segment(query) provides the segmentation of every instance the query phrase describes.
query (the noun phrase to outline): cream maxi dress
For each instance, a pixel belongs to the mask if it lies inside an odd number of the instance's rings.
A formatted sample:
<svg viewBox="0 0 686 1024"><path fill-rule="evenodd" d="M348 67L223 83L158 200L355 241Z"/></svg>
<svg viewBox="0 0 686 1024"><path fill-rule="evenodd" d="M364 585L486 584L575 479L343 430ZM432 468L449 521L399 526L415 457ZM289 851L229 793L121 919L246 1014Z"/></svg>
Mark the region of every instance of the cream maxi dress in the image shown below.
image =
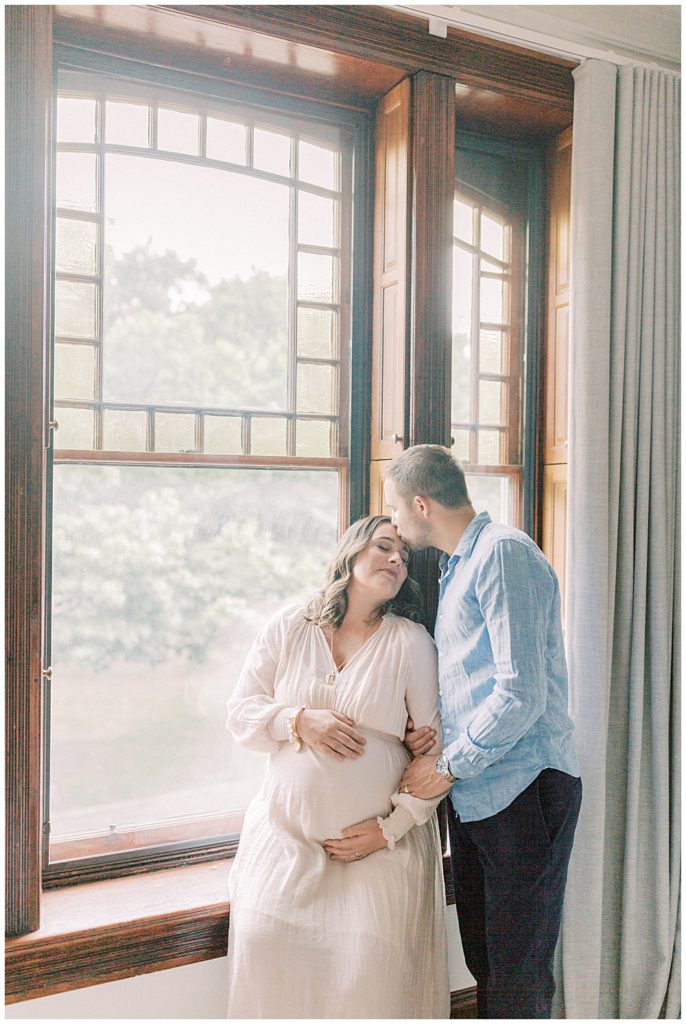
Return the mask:
<svg viewBox="0 0 686 1024"><path fill-rule="evenodd" d="M238 852L230 875L229 1018L449 1018L449 995L444 911L445 899L435 807L438 801L423 801L398 792L399 781L409 756L402 744L407 718L440 730L437 708L437 665L434 644L422 626L388 613L378 629L349 661L331 685L325 681L335 667L324 635L319 626L306 622L301 608L288 608L269 621L255 641L228 707L228 727L240 745L270 754L266 779L247 811ZM298 753L288 741L288 720L299 706L331 709L347 714L367 740L363 757L340 761L305 747ZM353 863L331 862L321 844L327 838L340 838L340 829L379 816L390 846Z"/></svg>

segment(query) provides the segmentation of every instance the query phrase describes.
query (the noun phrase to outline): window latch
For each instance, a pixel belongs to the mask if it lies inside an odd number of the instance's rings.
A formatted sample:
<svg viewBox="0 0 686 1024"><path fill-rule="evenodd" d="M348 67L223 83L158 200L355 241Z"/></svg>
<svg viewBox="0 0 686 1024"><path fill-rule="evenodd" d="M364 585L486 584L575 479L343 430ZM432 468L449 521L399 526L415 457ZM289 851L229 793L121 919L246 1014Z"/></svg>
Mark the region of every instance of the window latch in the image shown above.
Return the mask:
<svg viewBox="0 0 686 1024"><path fill-rule="evenodd" d="M52 680L52 674L53 670L51 665L42 670L42 676L44 680L48 682Z"/></svg>

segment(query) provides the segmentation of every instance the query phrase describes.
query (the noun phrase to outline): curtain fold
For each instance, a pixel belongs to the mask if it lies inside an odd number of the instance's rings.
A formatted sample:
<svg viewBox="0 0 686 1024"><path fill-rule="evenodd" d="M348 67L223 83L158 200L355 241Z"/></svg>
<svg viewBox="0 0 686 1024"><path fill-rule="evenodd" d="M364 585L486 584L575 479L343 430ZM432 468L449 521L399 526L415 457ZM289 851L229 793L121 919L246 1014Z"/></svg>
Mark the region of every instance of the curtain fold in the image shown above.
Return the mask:
<svg viewBox="0 0 686 1024"><path fill-rule="evenodd" d="M571 704L584 783L584 799L570 871L558 958L560 981L556 1013L577 1019L673 1016L678 1009L679 809L678 687L679 341L678 306L679 266L679 78L673 74L641 67L617 67L600 61L588 61L576 70L572 165L572 248L567 633Z"/></svg>

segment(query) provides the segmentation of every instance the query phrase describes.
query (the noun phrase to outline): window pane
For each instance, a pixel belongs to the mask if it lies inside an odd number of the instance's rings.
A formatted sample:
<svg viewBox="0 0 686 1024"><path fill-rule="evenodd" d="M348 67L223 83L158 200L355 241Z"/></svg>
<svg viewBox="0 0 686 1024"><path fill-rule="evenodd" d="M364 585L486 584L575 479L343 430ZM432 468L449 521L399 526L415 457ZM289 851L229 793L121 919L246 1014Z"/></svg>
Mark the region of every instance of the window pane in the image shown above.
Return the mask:
<svg viewBox="0 0 686 1024"><path fill-rule="evenodd" d="M254 148L253 163L256 168L285 176L290 176L291 136L255 127L253 143Z"/></svg>
<svg viewBox="0 0 686 1024"><path fill-rule="evenodd" d="M297 406L298 412L314 413L335 413L334 389L335 379L333 367L324 365L299 364L297 374Z"/></svg>
<svg viewBox="0 0 686 1024"><path fill-rule="evenodd" d="M303 244L332 247L336 244L336 224L338 203L333 200L300 190L298 202L298 241Z"/></svg>
<svg viewBox="0 0 686 1024"><path fill-rule="evenodd" d="M196 417L192 414L170 413L156 412L154 417L155 431L155 451L161 451L180 452L196 450L195 435L195 427Z"/></svg>
<svg viewBox="0 0 686 1024"><path fill-rule="evenodd" d="M480 247L483 251L499 260L504 261L507 259L506 248L506 226L490 217L486 213L481 213L481 230Z"/></svg>
<svg viewBox="0 0 686 1024"><path fill-rule="evenodd" d="M204 452L214 454L242 454L242 420L238 417L212 416L205 415L204 420Z"/></svg>
<svg viewBox="0 0 686 1024"><path fill-rule="evenodd" d="M465 429L453 428L454 443L452 447L452 454L461 462L470 462L470 431Z"/></svg>
<svg viewBox="0 0 686 1024"><path fill-rule="evenodd" d="M473 261L471 254L456 246L453 251L452 369L451 400L451 421L467 423L471 421L471 364L472 360L471 341Z"/></svg>
<svg viewBox="0 0 686 1024"><path fill-rule="evenodd" d="M458 199L455 199L453 209L453 234L458 238L470 244L473 244L473 208Z"/></svg>
<svg viewBox="0 0 686 1024"><path fill-rule="evenodd" d="M146 451L147 423L147 414L142 411L112 410L104 410L103 419L103 450Z"/></svg>
<svg viewBox="0 0 686 1024"><path fill-rule="evenodd" d="M56 334L76 337L91 338L97 337L96 317L97 301L96 285L88 283L68 281L57 281L55 288L55 330Z"/></svg>
<svg viewBox="0 0 686 1024"><path fill-rule="evenodd" d="M232 171L133 156L109 155L106 161L106 227L104 315L105 321L104 396L106 401L285 410L287 398L288 296L287 288L289 203L287 186L261 181Z"/></svg>
<svg viewBox="0 0 686 1024"><path fill-rule="evenodd" d="M97 224L90 221L84 221L58 217L56 223L55 264L57 272L68 272L82 274L95 274L97 270Z"/></svg>
<svg viewBox="0 0 686 1024"><path fill-rule="evenodd" d="M305 420L298 420L296 430L296 455L314 457L328 457L332 455L331 448L331 423L327 421Z"/></svg>
<svg viewBox="0 0 686 1024"><path fill-rule="evenodd" d="M299 144L298 163L299 178L303 181L333 190L338 188L338 153L319 145L301 140Z"/></svg>
<svg viewBox="0 0 686 1024"><path fill-rule="evenodd" d="M95 396L95 349L89 345L73 345L56 343L55 348L54 384L56 400L77 400L82 399L93 400Z"/></svg>
<svg viewBox="0 0 686 1024"><path fill-rule="evenodd" d="M208 158L244 165L246 161L246 148L247 138L246 125L217 118L207 117L206 153Z"/></svg>
<svg viewBox="0 0 686 1024"><path fill-rule="evenodd" d="M55 434L55 449L91 450L94 446L94 414L93 410L64 407L56 407L55 416L59 426Z"/></svg>
<svg viewBox="0 0 686 1024"><path fill-rule="evenodd" d="M197 155L199 151L199 118L197 114L162 108L158 108L157 137L158 148L174 152Z"/></svg>
<svg viewBox="0 0 686 1024"><path fill-rule="evenodd" d="M282 418L273 418L251 417L251 442L250 449L252 454L265 455L287 455L287 420Z"/></svg>
<svg viewBox="0 0 686 1024"><path fill-rule="evenodd" d="M335 258L325 255L305 253L298 253L298 298L302 300L329 302L334 302L334 270L337 265Z"/></svg>
<svg viewBox="0 0 686 1024"><path fill-rule="evenodd" d="M502 331L482 328L480 332L480 345L479 350L480 372L485 373L494 373L499 374L504 373L506 368L505 361L506 350L505 341L505 335Z"/></svg>
<svg viewBox="0 0 686 1024"><path fill-rule="evenodd" d="M479 384L479 423L497 424L506 422L506 386L499 382L481 380Z"/></svg>
<svg viewBox="0 0 686 1024"><path fill-rule="evenodd" d="M502 450L504 437L503 432L499 431L482 429L478 433L478 451L477 462L482 465L501 465L507 461Z"/></svg>
<svg viewBox="0 0 686 1024"><path fill-rule="evenodd" d="M508 320L507 299L507 285L503 279L488 278L482 277L480 283L480 319L484 322L500 324L506 324Z"/></svg>
<svg viewBox="0 0 686 1024"><path fill-rule="evenodd" d="M299 307L297 318L297 348L299 357L332 358L335 354L335 336L336 314L333 310Z"/></svg>
<svg viewBox="0 0 686 1024"><path fill-rule="evenodd" d="M95 154L87 153L58 153L56 163L56 206L65 208L88 212L95 212L97 208L97 158Z"/></svg>
<svg viewBox="0 0 686 1024"><path fill-rule="evenodd" d="M87 98L59 97L57 103L57 143L94 143L96 139L96 100Z"/></svg>
<svg viewBox="0 0 686 1024"><path fill-rule="evenodd" d="M482 475L466 474L467 488L476 512L487 511L490 515L493 521L509 525L516 525L510 521L510 482L508 477L501 477L493 475Z"/></svg>
<svg viewBox="0 0 686 1024"><path fill-rule="evenodd" d="M338 475L334 472L56 465L54 487L54 583L52 613L51 838L144 825L245 807L260 785L265 757L238 748L225 729L225 703L232 693L253 638L276 609L309 598L319 584L337 538Z"/></svg>
<svg viewBox="0 0 686 1024"><path fill-rule="evenodd" d="M108 101L106 105L105 130L106 143L111 144L147 148L149 144L149 108L147 104Z"/></svg>

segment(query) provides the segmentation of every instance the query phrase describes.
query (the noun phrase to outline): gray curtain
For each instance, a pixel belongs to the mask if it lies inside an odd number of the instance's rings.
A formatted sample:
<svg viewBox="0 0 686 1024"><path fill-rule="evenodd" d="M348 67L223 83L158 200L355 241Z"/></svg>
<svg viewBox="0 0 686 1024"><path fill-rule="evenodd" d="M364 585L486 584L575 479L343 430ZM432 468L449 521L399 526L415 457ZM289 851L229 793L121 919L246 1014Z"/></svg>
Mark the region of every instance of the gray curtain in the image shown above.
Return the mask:
<svg viewBox="0 0 686 1024"><path fill-rule="evenodd" d="M557 1015L583 1019L676 1017L679 1012L679 607L679 326L679 77L669 72L589 61L576 70L572 166L572 254L567 631L571 702L584 783L584 799L570 871L558 957Z"/></svg>

